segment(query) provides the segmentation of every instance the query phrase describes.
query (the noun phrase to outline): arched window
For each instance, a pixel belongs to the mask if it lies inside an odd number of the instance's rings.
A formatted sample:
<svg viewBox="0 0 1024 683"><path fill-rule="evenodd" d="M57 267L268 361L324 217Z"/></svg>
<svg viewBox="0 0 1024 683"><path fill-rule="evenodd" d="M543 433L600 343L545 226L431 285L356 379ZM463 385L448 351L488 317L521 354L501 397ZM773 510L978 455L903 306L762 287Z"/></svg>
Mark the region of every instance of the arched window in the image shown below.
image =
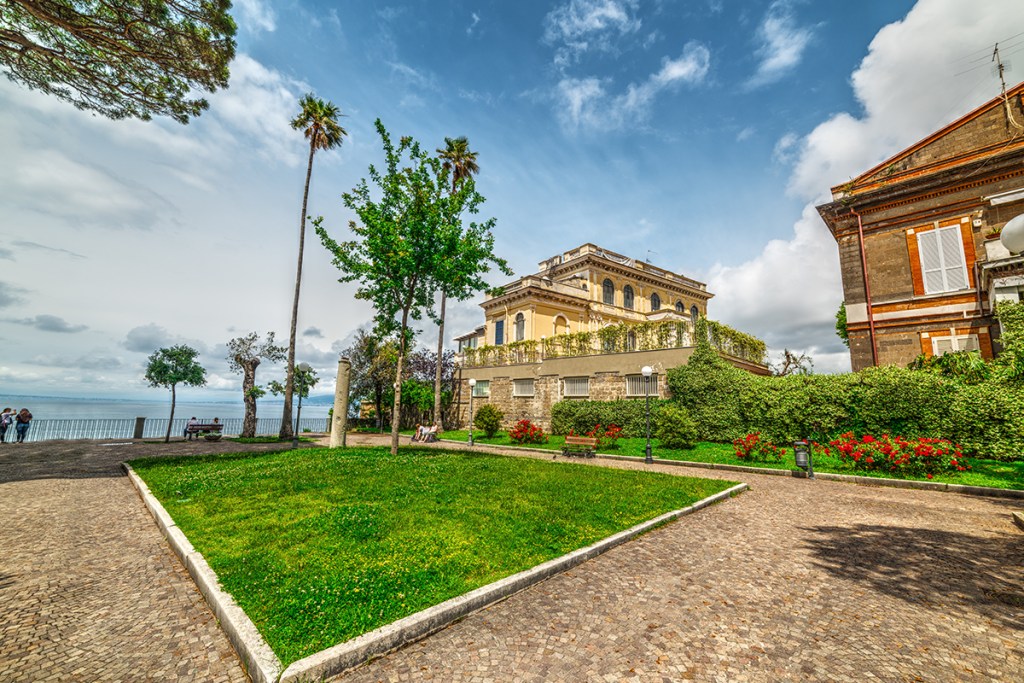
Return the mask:
<svg viewBox="0 0 1024 683"><path fill-rule="evenodd" d="M553 331L554 335L568 334L569 330L569 324L567 319L562 315L560 314L555 317Z"/></svg>
<svg viewBox="0 0 1024 683"><path fill-rule="evenodd" d="M651 306L651 311L656 311L660 310L661 306L661 301L660 296L656 293L652 293L650 300Z"/></svg>
<svg viewBox="0 0 1024 683"><path fill-rule="evenodd" d="M632 287L628 285L623 287L623 307L632 310L634 307L634 293Z"/></svg>
<svg viewBox="0 0 1024 683"><path fill-rule="evenodd" d="M677 301L675 305L675 308L676 312L680 314L685 315L685 309L684 305L681 301Z"/></svg>
<svg viewBox="0 0 1024 683"><path fill-rule="evenodd" d="M692 305L690 313L692 322L695 326L697 322L700 315L699 310L696 305Z"/></svg>
<svg viewBox="0 0 1024 683"><path fill-rule="evenodd" d="M609 279L605 279L603 282L603 303L611 305L614 305L614 283Z"/></svg>
<svg viewBox="0 0 1024 683"><path fill-rule="evenodd" d="M629 330L627 333L626 343L627 347L626 351L635 351L637 348L637 340L635 331Z"/></svg>
<svg viewBox="0 0 1024 683"><path fill-rule="evenodd" d="M515 316L515 341L523 341L525 337L525 318L522 311Z"/></svg>

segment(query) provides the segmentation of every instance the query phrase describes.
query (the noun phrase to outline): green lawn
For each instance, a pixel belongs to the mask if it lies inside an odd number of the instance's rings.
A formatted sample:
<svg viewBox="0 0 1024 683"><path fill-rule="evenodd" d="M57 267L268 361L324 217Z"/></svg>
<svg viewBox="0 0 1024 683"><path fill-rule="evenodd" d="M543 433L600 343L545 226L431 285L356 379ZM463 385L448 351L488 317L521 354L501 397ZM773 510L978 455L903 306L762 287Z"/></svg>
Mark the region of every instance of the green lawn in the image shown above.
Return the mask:
<svg viewBox="0 0 1024 683"><path fill-rule="evenodd" d="M933 481L967 485L1011 489L1024 489L1024 462L1006 462L973 458L967 458L972 470L967 472L935 475ZM702 442L690 450L676 450L659 447L657 439L652 439L652 453L655 458L791 470L796 468L791 447L787 446L787 454L782 463L766 463L750 462L736 457L732 445ZM814 461L815 471L885 478L898 478L920 480L928 480L925 476L899 476L893 473L855 470L835 457L816 457ZM601 449L598 453L644 457L646 439L624 438L619 440L619 449ZM505 431L489 439L474 431L475 442L496 445L512 445ZM527 446L551 450L560 450L565 437L551 435L547 444ZM442 435L444 439L468 440L468 431L448 431Z"/></svg>
<svg viewBox="0 0 1024 683"><path fill-rule="evenodd" d="M253 621L285 665L313 653L496 580L587 545L633 525L728 488L734 483L475 453L406 448L393 458L386 448L308 449L266 454L235 454L135 461L131 463Z"/></svg>

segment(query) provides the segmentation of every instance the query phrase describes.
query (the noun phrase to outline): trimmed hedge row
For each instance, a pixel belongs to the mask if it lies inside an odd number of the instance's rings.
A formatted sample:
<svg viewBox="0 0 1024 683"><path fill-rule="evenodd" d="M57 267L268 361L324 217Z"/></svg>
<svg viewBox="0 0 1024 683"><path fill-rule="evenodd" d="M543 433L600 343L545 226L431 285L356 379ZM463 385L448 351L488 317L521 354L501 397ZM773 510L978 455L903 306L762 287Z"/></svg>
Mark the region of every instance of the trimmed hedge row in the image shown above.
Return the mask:
<svg viewBox="0 0 1024 683"><path fill-rule="evenodd" d="M646 416L644 399L597 401L561 400L552 406L551 434L566 435L572 430L577 434L585 434L599 424L605 426L614 424L622 428L624 438L640 438L646 435ZM658 413L667 401L651 398L651 427L653 433Z"/></svg>
<svg viewBox="0 0 1024 683"><path fill-rule="evenodd" d="M1024 387L1011 383L993 381L970 385L941 375L890 366L837 375L796 375L780 377L753 376L724 362L712 350L697 348L688 365L668 370L666 379L674 401L687 410L696 424L700 440L727 442L758 431L779 445L807 436L824 444L845 432L875 435L891 434L906 437L947 438L961 445L964 450L979 457L1006 460L1024 460Z"/></svg>

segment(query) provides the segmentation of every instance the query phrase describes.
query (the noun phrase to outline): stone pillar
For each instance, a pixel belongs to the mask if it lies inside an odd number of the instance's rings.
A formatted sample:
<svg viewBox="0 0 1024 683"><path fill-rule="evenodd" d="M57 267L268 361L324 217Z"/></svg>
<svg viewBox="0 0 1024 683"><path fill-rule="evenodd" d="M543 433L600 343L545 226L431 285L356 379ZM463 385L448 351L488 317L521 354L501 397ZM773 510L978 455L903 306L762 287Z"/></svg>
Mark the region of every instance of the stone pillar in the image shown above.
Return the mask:
<svg viewBox="0 0 1024 683"><path fill-rule="evenodd" d="M334 403L330 437L330 448L344 447L346 443L347 415L349 403L349 389L351 365L348 358L344 357L339 359Z"/></svg>
<svg viewBox="0 0 1024 683"><path fill-rule="evenodd" d="M134 429L134 433L132 438L139 440L143 438L144 430L145 423L146 419L145 417L136 417Z"/></svg>

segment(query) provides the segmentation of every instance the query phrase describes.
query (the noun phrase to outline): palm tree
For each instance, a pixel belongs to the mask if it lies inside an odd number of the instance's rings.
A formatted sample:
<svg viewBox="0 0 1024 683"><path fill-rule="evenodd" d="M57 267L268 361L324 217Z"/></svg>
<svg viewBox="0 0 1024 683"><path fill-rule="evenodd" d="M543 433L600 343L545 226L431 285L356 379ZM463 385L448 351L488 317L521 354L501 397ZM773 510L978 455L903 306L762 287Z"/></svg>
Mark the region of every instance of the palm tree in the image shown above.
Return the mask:
<svg viewBox="0 0 1024 683"><path fill-rule="evenodd" d="M443 167L452 173L452 195L456 192L459 184L480 171L477 162L477 152L470 151L467 136L461 136L454 139L446 137L445 141L446 145L445 149L437 149L438 156L443 162ZM439 425L442 421L441 410L441 390L445 311L447 292L444 282L442 283L440 309L437 358L435 380L434 419Z"/></svg>
<svg viewBox="0 0 1024 683"><path fill-rule="evenodd" d="M300 218L299 245L295 289L292 311L287 361L287 372L284 396L284 406L280 434L280 438L290 438L292 434L292 397L295 381L295 354L297 319L300 291L308 194L314 155L317 150L329 150L340 146L347 133L338 123L337 119L341 114L339 108L330 102L318 99L310 92L300 100L301 113L290 123L293 129L302 130L310 145L309 157Z"/></svg>

